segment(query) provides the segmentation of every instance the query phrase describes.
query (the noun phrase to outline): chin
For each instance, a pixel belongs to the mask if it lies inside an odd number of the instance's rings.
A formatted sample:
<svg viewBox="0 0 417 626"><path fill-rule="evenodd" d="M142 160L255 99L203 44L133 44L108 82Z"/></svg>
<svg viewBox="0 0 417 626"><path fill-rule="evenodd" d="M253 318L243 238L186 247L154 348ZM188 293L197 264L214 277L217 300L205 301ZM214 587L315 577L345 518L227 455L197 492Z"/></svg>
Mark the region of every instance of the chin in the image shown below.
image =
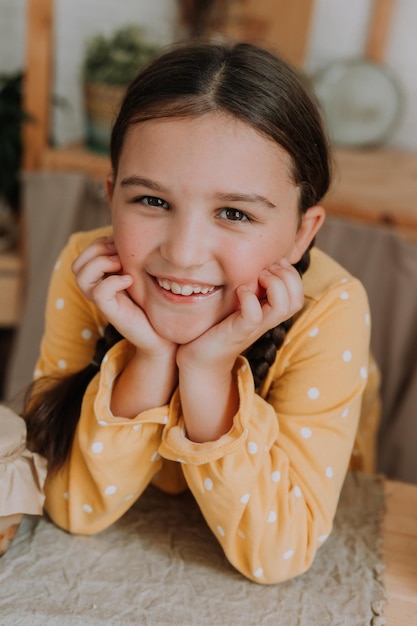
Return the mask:
<svg viewBox="0 0 417 626"><path fill-rule="evenodd" d="M198 324L190 324L186 326L183 324L173 325L175 324L164 323L166 324L153 324L154 328L159 335L166 340L176 344L181 345L189 343L196 339L207 331L210 327L210 326Z"/></svg>

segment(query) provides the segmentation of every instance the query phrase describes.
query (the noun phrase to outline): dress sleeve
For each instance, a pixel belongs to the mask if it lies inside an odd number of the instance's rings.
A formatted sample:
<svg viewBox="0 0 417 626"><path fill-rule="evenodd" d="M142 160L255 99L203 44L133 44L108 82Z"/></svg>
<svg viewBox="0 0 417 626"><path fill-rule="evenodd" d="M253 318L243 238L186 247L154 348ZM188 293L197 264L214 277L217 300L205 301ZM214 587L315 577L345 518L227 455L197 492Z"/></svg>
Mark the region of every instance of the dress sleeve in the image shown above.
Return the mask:
<svg viewBox="0 0 417 626"><path fill-rule="evenodd" d="M366 383L370 335L368 302L362 286L351 277L341 286L331 287L317 302L310 302L287 335L284 346L279 350L275 365L271 370L268 388L264 395L255 393L251 370L243 357L237 361L236 370L240 399L240 406L231 430L217 441L199 444L190 441L185 437L182 419L175 425L166 428L159 451L163 457L181 462L185 478L197 501L206 520L233 566L250 579L265 584L278 582L299 575L310 566L317 551L331 531L340 492L347 470L359 419L361 398Z"/></svg>
<svg viewBox="0 0 417 626"><path fill-rule="evenodd" d="M156 407L129 419L113 415L110 409L110 401L114 380L126 365L132 346L124 339L111 349L104 358L100 371L91 381L84 396L79 419L69 459L57 473L48 475L45 486L45 509L56 524L69 531L86 534L95 533L107 527L122 515L142 492L163 465L158 451L163 429L169 418L169 406ZM100 336L106 323L92 303L85 298L76 285L71 268L72 261L81 251L80 239L75 235L58 260L51 278L46 309L46 324L41 346L41 354L36 367L35 377L57 378L78 371L91 362L97 340Z"/></svg>

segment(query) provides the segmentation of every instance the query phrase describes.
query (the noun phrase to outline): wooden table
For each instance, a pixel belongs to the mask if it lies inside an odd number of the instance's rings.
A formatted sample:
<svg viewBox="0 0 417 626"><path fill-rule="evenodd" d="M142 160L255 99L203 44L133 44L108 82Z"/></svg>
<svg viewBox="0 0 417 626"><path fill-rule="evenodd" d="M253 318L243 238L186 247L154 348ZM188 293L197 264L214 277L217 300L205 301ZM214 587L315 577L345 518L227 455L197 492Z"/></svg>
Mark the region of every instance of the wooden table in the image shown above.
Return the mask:
<svg viewBox="0 0 417 626"><path fill-rule="evenodd" d="M386 481L385 485L386 501L386 512L383 528L385 565L386 563L385 580L389 603L384 611L388 626L417 626L417 485L413 485L394 481Z"/></svg>

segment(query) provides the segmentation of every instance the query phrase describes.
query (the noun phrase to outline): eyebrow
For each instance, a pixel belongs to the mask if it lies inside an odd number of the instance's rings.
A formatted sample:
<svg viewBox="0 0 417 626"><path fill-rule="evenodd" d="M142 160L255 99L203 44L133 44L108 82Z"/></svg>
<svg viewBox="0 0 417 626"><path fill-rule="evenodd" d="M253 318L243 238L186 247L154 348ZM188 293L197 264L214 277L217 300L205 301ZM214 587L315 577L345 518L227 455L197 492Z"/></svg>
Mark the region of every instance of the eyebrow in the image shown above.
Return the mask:
<svg viewBox="0 0 417 626"><path fill-rule="evenodd" d="M249 194L234 192L226 193L220 192L215 194L215 199L225 202L240 202L257 204L261 204L268 208L276 208L276 205L273 203L266 197L255 193ZM135 175L129 176L121 180L120 187L138 186L142 186L157 192L166 193L168 190L158 183L148 178L140 176Z"/></svg>

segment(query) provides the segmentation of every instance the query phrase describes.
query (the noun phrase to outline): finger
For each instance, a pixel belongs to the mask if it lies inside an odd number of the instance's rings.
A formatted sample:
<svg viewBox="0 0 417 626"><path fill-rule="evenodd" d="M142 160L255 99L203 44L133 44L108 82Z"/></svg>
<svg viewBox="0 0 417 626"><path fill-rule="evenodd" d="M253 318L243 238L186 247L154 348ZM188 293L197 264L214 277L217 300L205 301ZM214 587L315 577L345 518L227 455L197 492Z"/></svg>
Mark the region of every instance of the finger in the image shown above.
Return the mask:
<svg viewBox="0 0 417 626"><path fill-rule="evenodd" d="M106 256L113 255L117 253L113 238L111 237L101 237L96 239L87 246L74 261L72 265L72 270L75 274L79 272L83 266L84 266L97 256Z"/></svg>
<svg viewBox="0 0 417 626"><path fill-rule="evenodd" d="M129 296L125 292L128 287L132 284L133 278L129 275L118 275L114 274L107 277L96 285L92 290L92 299L101 312L109 317L109 318L117 314L120 308L121 301L120 297L123 296L127 301L131 302Z"/></svg>
<svg viewBox="0 0 417 626"><path fill-rule="evenodd" d="M109 274L114 274L121 271L121 265L119 257L116 255L111 256L103 256L95 257L83 266L81 268L75 276L77 284L84 294L90 297L92 289Z"/></svg>
<svg viewBox="0 0 417 626"><path fill-rule="evenodd" d="M297 271L293 267L273 266L268 270L261 272L259 280L266 292L266 301L263 306L264 314L275 316L276 323L280 323L294 314L301 309L304 303L304 295L302 281Z"/></svg>
<svg viewBox="0 0 417 626"><path fill-rule="evenodd" d="M237 295L240 306L240 317L249 324L256 325L262 321L262 310L260 302L257 296L246 286L243 285L237 288Z"/></svg>

